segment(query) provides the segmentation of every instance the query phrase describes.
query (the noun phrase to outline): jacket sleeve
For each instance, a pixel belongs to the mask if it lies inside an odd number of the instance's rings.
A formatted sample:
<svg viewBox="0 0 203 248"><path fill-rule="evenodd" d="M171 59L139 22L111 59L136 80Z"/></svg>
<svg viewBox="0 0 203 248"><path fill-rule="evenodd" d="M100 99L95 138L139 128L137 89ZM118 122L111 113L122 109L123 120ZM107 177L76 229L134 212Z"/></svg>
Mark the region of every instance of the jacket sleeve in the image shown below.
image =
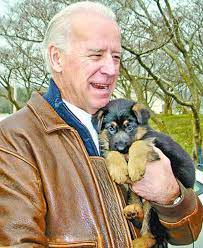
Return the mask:
<svg viewBox="0 0 203 248"><path fill-rule="evenodd" d="M163 205L152 203L153 206L156 210L158 214L160 220L163 226L167 228L169 236L168 242L174 245L185 245L190 244L194 241L197 240L198 236L201 231L203 219L203 207L198 197L192 189L187 189L179 182L181 191L181 199L179 203L172 205Z"/></svg>
<svg viewBox="0 0 203 248"><path fill-rule="evenodd" d="M28 161L17 154L0 147L0 247L12 247L29 248L33 247L38 248L42 248L47 247L47 240L45 234L45 226L46 204L42 192L43 192L40 178L36 167Z"/></svg>

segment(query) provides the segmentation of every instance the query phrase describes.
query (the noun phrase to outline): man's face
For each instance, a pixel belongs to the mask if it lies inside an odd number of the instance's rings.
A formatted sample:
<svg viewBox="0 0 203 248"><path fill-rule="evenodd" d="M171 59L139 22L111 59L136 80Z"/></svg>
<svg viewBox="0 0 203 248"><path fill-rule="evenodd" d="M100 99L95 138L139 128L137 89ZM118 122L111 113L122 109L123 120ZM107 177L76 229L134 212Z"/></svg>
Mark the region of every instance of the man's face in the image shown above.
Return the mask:
<svg viewBox="0 0 203 248"><path fill-rule="evenodd" d="M100 108L106 105L109 101L111 95L116 85L116 82L119 74L120 58L121 47L120 42L120 32L116 23L109 19L93 14L88 15L83 14L73 16L70 46L70 50L65 54L63 53L61 58L62 62L62 69L60 73L58 85L64 99L89 113L93 114Z"/></svg>

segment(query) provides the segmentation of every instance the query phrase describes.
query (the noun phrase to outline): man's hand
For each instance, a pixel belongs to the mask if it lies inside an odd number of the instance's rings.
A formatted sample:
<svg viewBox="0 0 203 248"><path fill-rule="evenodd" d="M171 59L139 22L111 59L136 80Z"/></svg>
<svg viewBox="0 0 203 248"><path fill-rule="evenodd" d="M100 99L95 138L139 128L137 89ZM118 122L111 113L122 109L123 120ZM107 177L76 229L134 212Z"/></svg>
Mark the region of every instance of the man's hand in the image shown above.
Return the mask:
<svg viewBox="0 0 203 248"><path fill-rule="evenodd" d="M173 202L180 194L180 189L176 179L173 174L171 167L170 161L161 151L161 150L155 147L155 151L159 154L160 158L161 159L156 161L150 162L148 162L146 166L146 171L144 176L141 180L137 182L132 185L132 190L137 194L147 200L155 202L161 204L173 204Z"/></svg>

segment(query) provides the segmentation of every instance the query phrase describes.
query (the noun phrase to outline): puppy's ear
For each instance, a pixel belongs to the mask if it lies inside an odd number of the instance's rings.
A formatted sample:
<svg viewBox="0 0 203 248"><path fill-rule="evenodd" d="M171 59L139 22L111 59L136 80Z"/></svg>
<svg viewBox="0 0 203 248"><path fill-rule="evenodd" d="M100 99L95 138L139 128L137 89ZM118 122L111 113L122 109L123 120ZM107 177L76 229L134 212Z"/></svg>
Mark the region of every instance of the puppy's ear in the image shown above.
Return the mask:
<svg viewBox="0 0 203 248"><path fill-rule="evenodd" d="M105 109L101 109L97 111L92 117L92 123L98 134L100 131L101 131L103 119L104 117Z"/></svg>
<svg viewBox="0 0 203 248"><path fill-rule="evenodd" d="M148 124L148 121L150 117L150 113L149 111L143 104L139 103L135 103L132 108L132 110L134 113L136 117L139 124L143 125Z"/></svg>

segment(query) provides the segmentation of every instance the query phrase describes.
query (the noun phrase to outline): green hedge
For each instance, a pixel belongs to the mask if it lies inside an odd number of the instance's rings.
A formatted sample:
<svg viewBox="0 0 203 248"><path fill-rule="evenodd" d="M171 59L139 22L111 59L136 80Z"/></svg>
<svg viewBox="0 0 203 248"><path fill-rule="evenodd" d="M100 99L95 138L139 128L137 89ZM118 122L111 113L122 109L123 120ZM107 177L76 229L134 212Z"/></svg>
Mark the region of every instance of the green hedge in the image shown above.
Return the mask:
<svg viewBox="0 0 203 248"><path fill-rule="evenodd" d="M192 139L193 141L192 134L192 120L191 115L187 114L188 115L159 115L159 119L160 117L164 122L166 125L170 136L177 142L191 155L192 153ZM200 115L201 125L201 130L203 136L203 115ZM150 124L153 128L157 130L157 128L154 123L151 122Z"/></svg>

